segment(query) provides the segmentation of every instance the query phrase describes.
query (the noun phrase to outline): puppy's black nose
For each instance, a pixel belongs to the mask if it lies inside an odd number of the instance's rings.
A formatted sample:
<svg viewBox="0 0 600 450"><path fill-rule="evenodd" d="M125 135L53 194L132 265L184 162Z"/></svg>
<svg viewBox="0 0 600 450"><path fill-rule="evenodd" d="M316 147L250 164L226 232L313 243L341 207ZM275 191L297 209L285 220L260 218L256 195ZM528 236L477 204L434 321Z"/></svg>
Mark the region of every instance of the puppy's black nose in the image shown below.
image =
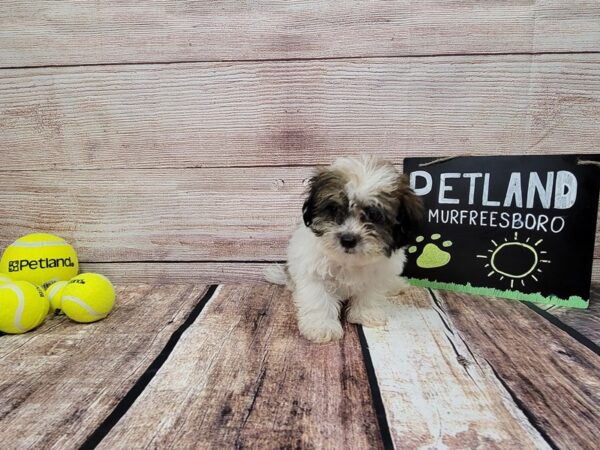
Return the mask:
<svg viewBox="0 0 600 450"><path fill-rule="evenodd" d="M353 248L357 245L358 241L358 236L354 234L348 233L343 233L340 237L340 242L343 247L347 249L349 249Z"/></svg>

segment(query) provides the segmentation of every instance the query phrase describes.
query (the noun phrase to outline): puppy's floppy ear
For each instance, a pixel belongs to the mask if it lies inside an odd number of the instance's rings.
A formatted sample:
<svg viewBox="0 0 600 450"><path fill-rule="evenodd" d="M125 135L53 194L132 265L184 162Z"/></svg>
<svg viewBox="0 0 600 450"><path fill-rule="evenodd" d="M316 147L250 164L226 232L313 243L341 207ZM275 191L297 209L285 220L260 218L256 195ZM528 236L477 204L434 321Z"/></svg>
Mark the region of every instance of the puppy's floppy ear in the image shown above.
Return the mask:
<svg viewBox="0 0 600 450"><path fill-rule="evenodd" d="M340 197L345 183L345 179L340 172L328 168L320 170L309 179L309 187L306 200L303 206L303 219L306 226L310 227L319 214L319 210L322 209L324 200L329 200Z"/></svg>
<svg viewBox="0 0 600 450"><path fill-rule="evenodd" d="M303 218L304 224L309 228L313 221L314 209L314 196L311 191L308 196L303 205L302 211L303 213Z"/></svg>
<svg viewBox="0 0 600 450"><path fill-rule="evenodd" d="M394 249L398 249L410 243L415 237L423 224L424 218L424 205L422 199L413 192L404 178L403 179L400 190L400 202L396 219L396 224L393 229Z"/></svg>
<svg viewBox="0 0 600 450"><path fill-rule="evenodd" d="M307 197L303 205L302 211L304 224L308 227L312 225L314 217L316 204L316 197L320 182L323 172L321 171L315 174L309 179L308 184Z"/></svg>

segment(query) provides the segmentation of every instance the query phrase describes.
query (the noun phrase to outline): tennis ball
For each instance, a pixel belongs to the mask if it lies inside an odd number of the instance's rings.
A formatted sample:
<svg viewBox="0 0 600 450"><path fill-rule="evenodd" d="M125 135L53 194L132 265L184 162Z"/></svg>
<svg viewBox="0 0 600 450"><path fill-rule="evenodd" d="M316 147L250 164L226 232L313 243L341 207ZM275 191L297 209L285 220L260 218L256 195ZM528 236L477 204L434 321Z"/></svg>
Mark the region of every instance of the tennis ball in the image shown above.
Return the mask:
<svg viewBox="0 0 600 450"><path fill-rule="evenodd" d="M22 281L16 281L11 283L0 284L0 331L7 333L16 334L24 333L37 327L44 321L49 309L49 303L45 296L43 291L38 287L28 282Z"/></svg>
<svg viewBox="0 0 600 450"><path fill-rule="evenodd" d="M56 281L68 280L78 274L78 259L74 248L61 238L50 234L36 233L21 237L6 248L0 261L0 272L6 273L14 280L28 281L45 288Z"/></svg>
<svg viewBox="0 0 600 450"><path fill-rule="evenodd" d="M63 288L67 285L67 281L58 281L49 286L45 293L45 297L46 296L50 303L50 310L54 313L61 310L62 292Z"/></svg>
<svg viewBox="0 0 600 450"><path fill-rule="evenodd" d="M72 320L85 323L97 321L106 317L111 311L114 305L115 299L115 291L110 281L105 277L99 274L91 273L85 273L71 279L61 291L62 299L61 307L63 312Z"/></svg>
<svg viewBox="0 0 600 450"><path fill-rule="evenodd" d="M13 281L12 279L5 275L0 273L0 284L9 283Z"/></svg>

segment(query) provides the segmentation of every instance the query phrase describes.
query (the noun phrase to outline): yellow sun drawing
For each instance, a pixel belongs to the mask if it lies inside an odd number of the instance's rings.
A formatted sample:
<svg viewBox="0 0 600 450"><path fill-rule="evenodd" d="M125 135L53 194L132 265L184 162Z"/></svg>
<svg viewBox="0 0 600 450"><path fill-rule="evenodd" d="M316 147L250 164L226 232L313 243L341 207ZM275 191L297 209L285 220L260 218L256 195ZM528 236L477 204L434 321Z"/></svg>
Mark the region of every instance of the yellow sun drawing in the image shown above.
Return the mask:
<svg viewBox="0 0 600 450"><path fill-rule="evenodd" d="M531 245L529 236L524 242L519 242L518 233L515 231L513 242L504 237L504 242L499 244L495 241L491 240L493 247L487 250L488 255L475 255L479 258L488 260L484 267L491 269L487 276L499 275L501 280L507 277L510 281L510 287L514 288L515 281L519 281L522 286L525 286L525 280L529 277L537 282L538 278L535 275L542 272L540 265L542 263L547 264L551 262L544 256L547 252L539 249L538 247L544 240L540 239ZM505 253L515 249L521 250L521 254L525 256L525 262L524 267L517 269L499 267L498 259L503 257Z"/></svg>

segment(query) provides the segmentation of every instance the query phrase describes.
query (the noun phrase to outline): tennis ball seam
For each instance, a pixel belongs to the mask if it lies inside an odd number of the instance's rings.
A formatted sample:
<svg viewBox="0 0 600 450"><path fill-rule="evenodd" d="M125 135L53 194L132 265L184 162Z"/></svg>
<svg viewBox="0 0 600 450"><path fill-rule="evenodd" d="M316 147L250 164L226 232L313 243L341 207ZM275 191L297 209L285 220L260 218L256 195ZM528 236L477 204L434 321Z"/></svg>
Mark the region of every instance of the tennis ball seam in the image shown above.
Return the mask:
<svg viewBox="0 0 600 450"><path fill-rule="evenodd" d="M69 301L75 303L84 309L91 315L94 317L98 318L102 318L106 316L106 314L103 314L99 313L86 303L86 302L79 298L74 296L68 295L66 295L62 297L62 302Z"/></svg>
<svg viewBox="0 0 600 450"><path fill-rule="evenodd" d="M59 290L66 286L68 282L64 281L62 282L56 282L52 284L57 284L50 291L47 296L48 300L52 300Z"/></svg>
<svg viewBox="0 0 600 450"><path fill-rule="evenodd" d="M17 286L8 284L10 285L4 285L0 286L0 289L8 289L13 291L17 297L18 303L17 308L15 312L14 326L20 331L24 333L26 330L21 321L22 317L25 307L25 299L24 292Z"/></svg>

